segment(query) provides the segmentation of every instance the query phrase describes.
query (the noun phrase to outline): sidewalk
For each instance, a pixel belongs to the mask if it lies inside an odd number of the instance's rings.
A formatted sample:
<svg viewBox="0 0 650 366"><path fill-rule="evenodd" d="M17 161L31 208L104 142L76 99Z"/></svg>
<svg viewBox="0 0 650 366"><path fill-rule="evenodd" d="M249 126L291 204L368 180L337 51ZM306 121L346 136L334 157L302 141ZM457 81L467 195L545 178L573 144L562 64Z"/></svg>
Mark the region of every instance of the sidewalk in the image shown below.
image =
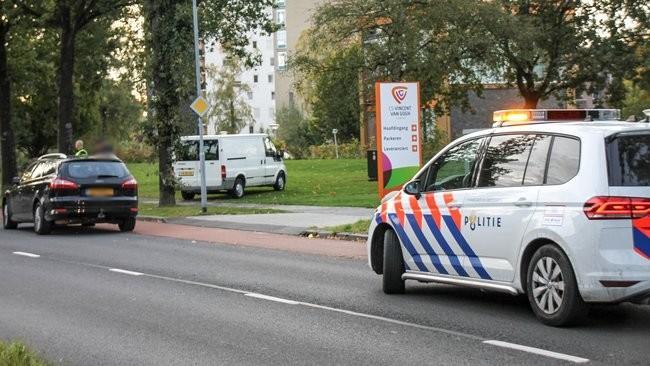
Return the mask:
<svg viewBox="0 0 650 366"><path fill-rule="evenodd" d="M370 219L375 209L361 208L284 205L237 204L235 203L209 202L208 206L236 207L249 208L265 208L281 210L286 213L243 215L216 215L196 216L180 218L171 218L166 220L167 223L203 227L264 232L279 234L298 235L307 231L322 229L329 227L356 223L358 220ZM178 205L189 205L196 206L197 202L179 202ZM143 200L147 203L158 203L154 201Z"/></svg>
<svg viewBox="0 0 650 366"><path fill-rule="evenodd" d="M295 252L299 253L358 259L366 259L366 251L364 243L339 240L318 239L258 232L199 227L166 223L160 223L139 221L136 226L135 233L144 235L223 244L237 245Z"/></svg>

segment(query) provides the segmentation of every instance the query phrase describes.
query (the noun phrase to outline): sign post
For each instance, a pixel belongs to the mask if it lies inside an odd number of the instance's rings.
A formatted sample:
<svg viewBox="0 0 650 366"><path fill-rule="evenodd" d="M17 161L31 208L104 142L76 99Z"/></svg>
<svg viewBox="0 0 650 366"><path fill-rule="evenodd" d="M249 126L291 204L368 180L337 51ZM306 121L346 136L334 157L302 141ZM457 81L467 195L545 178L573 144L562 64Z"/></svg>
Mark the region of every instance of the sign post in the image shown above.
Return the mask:
<svg viewBox="0 0 650 366"><path fill-rule="evenodd" d="M195 73L197 98L191 105L192 109L198 114L197 123L199 138L199 157L200 165L199 169L200 177L201 209L202 213L207 213L207 193L205 171L205 160L202 117L210 107L201 94L200 66L199 49L199 40L198 17L197 0L192 0L193 20L194 45L195 63Z"/></svg>
<svg viewBox="0 0 650 366"><path fill-rule="evenodd" d="M381 199L387 193L400 189L420 168L422 164L421 131L419 83L376 83L375 89L376 111L376 125L378 177L378 193Z"/></svg>

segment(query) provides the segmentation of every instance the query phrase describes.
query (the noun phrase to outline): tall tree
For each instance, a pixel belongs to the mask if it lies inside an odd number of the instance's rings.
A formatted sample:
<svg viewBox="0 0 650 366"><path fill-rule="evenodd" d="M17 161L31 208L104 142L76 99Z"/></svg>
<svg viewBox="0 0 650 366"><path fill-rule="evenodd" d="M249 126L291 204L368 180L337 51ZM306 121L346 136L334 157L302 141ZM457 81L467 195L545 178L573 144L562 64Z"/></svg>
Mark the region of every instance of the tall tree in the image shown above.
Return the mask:
<svg viewBox="0 0 650 366"><path fill-rule="evenodd" d="M76 48L76 43L78 35L100 18L105 17L115 16L126 6L135 4L137 0L54 0L50 1L37 1L33 4L20 3L23 9L39 19L44 25L57 28L59 32L58 98L58 133L57 142L58 150L65 153L72 153L74 106L74 79Z"/></svg>
<svg viewBox="0 0 650 366"><path fill-rule="evenodd" d="M215 123L216 127L215 130L222 131L235 134L240 132L244 127L254 122L251 107L245 99L246 93L251 92L250 86L248 84L238 81L237 77L241 71L241 66L238 60L234 57L229 57L221 68L213 67L209 67L207 72L210 83L214 86L211 91L207 92L206 98L212 107L207 117L210 121Z"/></svg>
<svg viewBox="0 0 650 366"><path fill-rule="evenodd" d="M148 36L147 45L149 53L149 99L150 105L149 138L157 144L159 169L159 205L175 204L175 180L172 168L172 152L182 129L182 113L188 109L189 96L193 94L194 75L193 70L194 59L192 35L192 19L191 2L186 0L144 0L144 11ZM267 11L274 5L274 0L202 0L200 4L201 33L204 39L214 40L229 51L251 64L257 61L255 57L246 52L245 48L248 44L248 35L250 31L263 31L269 33L275 30L274 22L267 15Z"/></svg>
<svg viewBox="0 0 650 366"><path fill-rule="evenodd" d="M9 185L13 177L17 175L17 170L14 133L12 125L11 110L11 81L8 66L8 51L9 33L16 20L19 15L16 8L14 1L2 1L0 4L0 153L2 157L2 187Z"/></svg>
<svg viewBox="0 0 650 366"><path fill-rule="evenodd" d="M553 95L559 98L565 98L571 94L593 93L604 91L609 102L618 102L622 97L622 78L631 77L639 60L635 51L648 35L650 8L646 0L553 1L545 0L492 0L475 2L477 23L485 30L473 37L482 37L491 41L494 47L486 53L484 59L491 58L507 81L516 85L524 98L526 108L535 108L539 100Z"/></svg>

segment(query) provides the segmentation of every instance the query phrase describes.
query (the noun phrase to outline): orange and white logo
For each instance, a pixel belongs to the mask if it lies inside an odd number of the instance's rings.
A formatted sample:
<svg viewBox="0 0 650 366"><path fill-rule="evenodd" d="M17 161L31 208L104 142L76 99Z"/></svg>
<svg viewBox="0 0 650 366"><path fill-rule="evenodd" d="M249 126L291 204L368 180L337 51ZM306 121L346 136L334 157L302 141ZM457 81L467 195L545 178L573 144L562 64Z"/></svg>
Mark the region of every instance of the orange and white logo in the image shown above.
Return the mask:
<svg viewBox="0 0 650 366"><path fill-rule="evenodd" d="M398 104L401 104L404 99L405 99L407 94L408 88L403 86L397 86L393 88L392 89L392 95Z"/></svg>

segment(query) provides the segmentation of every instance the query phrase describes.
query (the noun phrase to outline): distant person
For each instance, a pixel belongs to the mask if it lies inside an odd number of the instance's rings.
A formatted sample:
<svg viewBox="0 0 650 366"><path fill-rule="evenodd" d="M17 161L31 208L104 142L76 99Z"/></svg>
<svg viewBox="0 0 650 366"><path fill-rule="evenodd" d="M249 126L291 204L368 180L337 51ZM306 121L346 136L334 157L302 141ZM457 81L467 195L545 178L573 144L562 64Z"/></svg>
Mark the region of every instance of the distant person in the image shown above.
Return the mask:
<svg viewBox="0 0 650 366"><path fill-rule="evenodd" d="M77 140L75 143L75 148L76 152L75 153L75 157L83 157L88 156L88 152L84 149L84 144L82 140Z"/></svg>

